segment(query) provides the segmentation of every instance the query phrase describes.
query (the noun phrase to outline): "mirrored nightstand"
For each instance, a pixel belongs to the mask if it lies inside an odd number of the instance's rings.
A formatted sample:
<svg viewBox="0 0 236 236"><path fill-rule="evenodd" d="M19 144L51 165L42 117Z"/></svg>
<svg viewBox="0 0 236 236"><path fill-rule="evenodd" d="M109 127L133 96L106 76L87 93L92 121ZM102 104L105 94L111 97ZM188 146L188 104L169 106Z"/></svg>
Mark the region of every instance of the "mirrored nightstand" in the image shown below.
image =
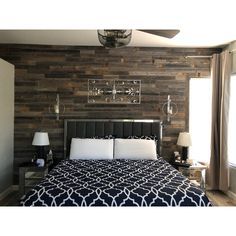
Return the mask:
<svg viewBox="0 0 236 236"><path fill-rule="evenodd" d="M197 162L195 164L189 165L191 164L186 164L174 162L176 163L171 164L177 169L185 176L195 185L198 186L205 191L205 174L207 167L207 166Z"/></svg>
<svg viewBox="0 0 236 236"><path fill-rule="evenodd" d="M47 164L43 167L39 167L31 164L24 166L19 167L19 188L20 196L22 196L27 193L27 192L44 178L48 173L49 168L51 164Z"/></svg>

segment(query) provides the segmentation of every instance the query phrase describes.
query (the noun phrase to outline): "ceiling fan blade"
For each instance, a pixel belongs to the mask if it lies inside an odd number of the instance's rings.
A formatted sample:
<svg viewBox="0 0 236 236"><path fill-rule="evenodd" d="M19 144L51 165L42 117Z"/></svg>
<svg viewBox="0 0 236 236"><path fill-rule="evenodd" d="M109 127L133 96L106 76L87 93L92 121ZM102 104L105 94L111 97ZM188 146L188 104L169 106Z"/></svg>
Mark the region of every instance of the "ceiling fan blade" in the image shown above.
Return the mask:
<svg viewBox="0 0 236 236"><path fill-rule="evenodd" d="M181 31L176 29L166 30L145 30L147 29L141 30L139 28L139 32L140 31L151 34L159 36L168 38L172 38L178 34Z"/></svg>

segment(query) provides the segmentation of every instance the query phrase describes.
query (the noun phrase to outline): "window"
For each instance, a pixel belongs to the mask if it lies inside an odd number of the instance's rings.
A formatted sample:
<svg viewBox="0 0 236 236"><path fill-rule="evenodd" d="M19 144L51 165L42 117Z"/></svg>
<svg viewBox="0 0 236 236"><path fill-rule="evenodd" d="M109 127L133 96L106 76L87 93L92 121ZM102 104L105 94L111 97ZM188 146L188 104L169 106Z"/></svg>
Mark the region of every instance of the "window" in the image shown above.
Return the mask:
<svg viewBox="0 0 236 236"><path fill-rule="evenodd" d="M236 75L232 75L231 77L230 86L230 95L229 114L228 135L228 155L229 163L233 165L236 165L236 149L235 145L236 135Z"/></svg>
<svg viewBox="0 0 236 236"><path fill-rule="evenodd" d="M189 158L199 161L205 162L209 162L210 160L211 133L211 129L212 95L212 80L209 78L190 78L189 97L189 131L191 135L192 145L189 149Z"/></svg>

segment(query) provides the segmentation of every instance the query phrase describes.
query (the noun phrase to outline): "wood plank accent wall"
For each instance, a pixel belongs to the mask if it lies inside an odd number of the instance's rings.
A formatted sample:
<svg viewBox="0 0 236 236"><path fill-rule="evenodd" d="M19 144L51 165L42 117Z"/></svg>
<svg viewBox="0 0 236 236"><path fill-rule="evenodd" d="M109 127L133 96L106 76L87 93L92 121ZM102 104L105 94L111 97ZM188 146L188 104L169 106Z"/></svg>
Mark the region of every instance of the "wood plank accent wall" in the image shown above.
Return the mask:
<svg viewBox="0 0 236 236"><path fill-rule="evenodd" d="M15 65L15 157L14 161L15 167L15 183L17 183L18 165L31 159L35 149L31 144L34 132L39 130L48 131L52 150L58 159L63 158L63 119L68 118L115 118L164 119L161 108L169 93L172 99L178 106L179 112L172 120L171 124L166 126L163 131L163 156L168 160L175 149L180 149L176 145L177 138L180 131L188 130L188 98L189 78L209 76L210 72L210 58L185 58L189 55L211 55L222 50L220 49L194 48L146 48L128 47L120 49L107 49L99 47L58 46L36 45L1 45L0 46L0 57ZM142 83L142 97L141 104L125 105L109 105L87 104L87 85L88 79L99 79L140 79ZM60 94L60 101L64 104L66 109L60 120L56 121L55 116L49 113L49 105L54 104L57 92Z"/></svg>

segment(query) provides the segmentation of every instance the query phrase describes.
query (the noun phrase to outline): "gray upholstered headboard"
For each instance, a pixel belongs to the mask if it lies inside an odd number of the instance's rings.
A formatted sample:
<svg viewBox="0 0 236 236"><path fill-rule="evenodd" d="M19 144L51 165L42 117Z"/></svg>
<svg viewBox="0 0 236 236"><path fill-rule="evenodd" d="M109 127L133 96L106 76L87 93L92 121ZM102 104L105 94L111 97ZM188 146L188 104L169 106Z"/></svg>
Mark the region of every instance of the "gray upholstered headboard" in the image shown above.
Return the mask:
<svg viewBox="0 0 236 236"><path fill-rule="evenodd" d="M120 119L66 119L64 122L64 157L66 158L69 156L71 140L73 138L89 138L97 136L98 137L103 137L108 135L112 135L116 138L126 138L129 136L151 136L155 135L158 139L157 146L157 151L160 156L161 154L162 128L162 122L159 120L142 120Z"/></svg>

